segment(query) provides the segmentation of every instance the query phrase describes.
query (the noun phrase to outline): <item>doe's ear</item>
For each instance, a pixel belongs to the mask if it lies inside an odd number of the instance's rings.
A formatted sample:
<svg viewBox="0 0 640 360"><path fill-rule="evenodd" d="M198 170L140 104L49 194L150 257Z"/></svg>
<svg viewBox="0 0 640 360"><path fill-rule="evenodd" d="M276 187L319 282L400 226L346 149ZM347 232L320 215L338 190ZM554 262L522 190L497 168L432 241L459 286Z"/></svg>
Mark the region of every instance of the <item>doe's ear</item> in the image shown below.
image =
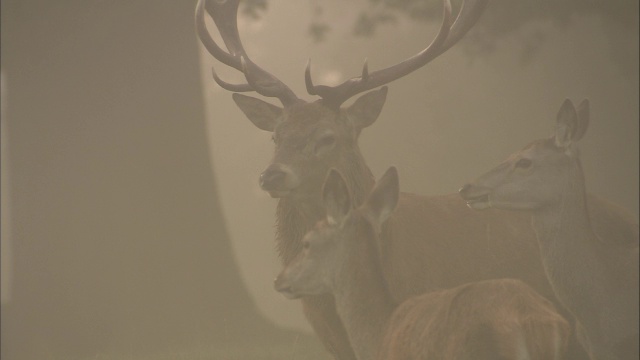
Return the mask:
<svg viewBox="0 0 640 360"><path fill-rule="evenodd" d="M352 207L352 202L350 193L346 182L341 174L338 170L331 168L326 178L323 186L322 195L323 202L326 212L328 222L333 224L340 223L351 209Z"/></svg>
<svg viewBox="0 0 640 360"><path fill-rule="evenodd" d="M259 99L237 93L233 93L232 97L236 104L251 122L257 127L262 130L273 132L276 126L281 120L283 110L282 108Z"/></svg>
<svg viewBox="0 0 640 360"><path fill-rule="evenodd" d="M563 103L558 113L555 134L555 143L557 147L567 148L573 143L578 125L578 117L577 112L572 102L567 98Z"/></svg>
<svg viewBox="0 0 640 360"><path fill-rule="evenodd" d="M399 198L399 180L396 167L391 166L379 180L365 201L363 207L371 214L373 219L380 225L389 218L397 206Z"/></svg>
<svg viewBox="0 0 640 360"><path fill-rule="evenodd" d="M588 99L584 99L580 104L577 109L577 128L575 133L572 139L574 141L579 141L585 134L587 130L589 125L590 115L590 104Z"/></svg>
<svg viewBox="0 0 640 360"><path fill-rule="evenodd" d="M360 97L350 106L346 110L349 119L354 122L355 126L360 130L373 124L380 114L385 102L388 88L385 86L378 90L369 92Z"/></svg>

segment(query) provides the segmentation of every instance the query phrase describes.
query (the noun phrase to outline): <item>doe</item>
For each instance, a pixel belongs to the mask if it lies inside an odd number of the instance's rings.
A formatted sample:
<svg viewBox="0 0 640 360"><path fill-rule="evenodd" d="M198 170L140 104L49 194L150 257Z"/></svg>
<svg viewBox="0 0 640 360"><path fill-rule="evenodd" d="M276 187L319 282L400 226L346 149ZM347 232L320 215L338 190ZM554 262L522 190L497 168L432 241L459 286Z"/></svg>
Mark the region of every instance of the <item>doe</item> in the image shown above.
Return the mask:
<svg viewBox="0 0 640 360"><path fill-rule="evenodd" d="M585 99L576 110L571 100L565 100L557 116L557 123L554 135L548 138L535 141L512 155L503 163L460 189L460 194L472 209L484 209L489 207L533 211L532 223L537 236L543 265L550 284L558 299L576 317L578 339L589 353L592 359L638 359L639 296L638 277L638 240L637 231L625 241L611 239L617 234L605 234L599 238L593 231L588 212L584 176L576 144L586 132L589 121L589 103Z"/></svg>

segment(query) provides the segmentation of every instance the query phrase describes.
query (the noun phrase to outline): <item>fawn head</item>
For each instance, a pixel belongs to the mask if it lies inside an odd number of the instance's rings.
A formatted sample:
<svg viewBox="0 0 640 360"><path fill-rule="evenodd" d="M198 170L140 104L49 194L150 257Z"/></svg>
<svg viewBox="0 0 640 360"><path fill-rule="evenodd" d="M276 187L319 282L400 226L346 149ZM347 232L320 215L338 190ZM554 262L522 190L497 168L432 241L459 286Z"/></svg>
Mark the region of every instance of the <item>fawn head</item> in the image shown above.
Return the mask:
<svg viewBox="0 0 640 360"><path fill-rule="evenodd" d="M277 277L274 284L275 289L289 298L298 298L304 296L334 292L336 282L349 272L358 271L358 258L377 257L374 242L379 234L381 226L395 210L399 196L399 184L396 168L391 166L377 183L365 201L359 208L355 208L346 182L340 172L334 169L330 170L323 185L322 196L323 205L326 211L326 217L320 221L303 237L303 249L298 255Z"/></svg>

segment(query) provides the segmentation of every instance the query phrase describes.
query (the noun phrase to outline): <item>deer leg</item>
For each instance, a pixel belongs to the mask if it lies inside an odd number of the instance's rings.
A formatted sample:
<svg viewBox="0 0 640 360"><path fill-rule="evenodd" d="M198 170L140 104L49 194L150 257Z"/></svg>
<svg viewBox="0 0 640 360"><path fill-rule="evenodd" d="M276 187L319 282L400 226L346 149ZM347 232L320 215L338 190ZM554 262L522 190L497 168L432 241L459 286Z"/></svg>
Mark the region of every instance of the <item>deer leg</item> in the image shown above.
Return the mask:
<svg viewBox="0 0 640 360"><path fill-rule="evenodd" d="M351 347L347 334L341 321L336 311L334 297L329 294L324 295L310 296L302 298L303 311L306 317L312 326L315 332L325 347L332 355L337 360L356 360L356 357Z"/></svg>

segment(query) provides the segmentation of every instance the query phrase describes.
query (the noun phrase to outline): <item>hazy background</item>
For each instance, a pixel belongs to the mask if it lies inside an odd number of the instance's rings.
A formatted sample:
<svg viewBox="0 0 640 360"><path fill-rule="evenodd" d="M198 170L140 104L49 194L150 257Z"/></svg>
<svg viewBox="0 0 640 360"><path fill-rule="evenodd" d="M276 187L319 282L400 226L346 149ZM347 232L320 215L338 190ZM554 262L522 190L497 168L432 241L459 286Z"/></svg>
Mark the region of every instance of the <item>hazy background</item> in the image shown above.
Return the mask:
<svg viewBox="0 0 640 360"><path fill-rule="evenodd" d="M386 104L377 122L362 132L360 143L365 158L377 178L391 165L398 167L402 191L433 195L455 192L462 184L496 165L510 154L535 138L546 137L552 133L557 112L566 97L577 103L587 97L591 103L591 123L587 134L580 145L588 190L616 202L638 215L638 72L622 66L612 56L610 38L602 25L601 16L594 14L569 16L568 23L560 27L551 19L535 21L497 40L490 54L470 56L469 44L464 41L423 68L391 84ZM202 74L206 97L209 141L225 217L243 276L260 309L275 322L304 329L309 328L297 306L272 290L272 280L280 269L274 249L273 225L276 201L259 189L257 178L270 161L274 149L269 134L254 127L235 106L229 93L216 85L210 75L210 65L214 64L225 80L243 81L235 71L228 71L202 49ZM306 94L303 75L307 59L311 58L315 83L341 81L360 74L363 60L368 57L370 72L391 65L416 53L428 44L437 31L437 25L404 20L394 25L381 25L370 39L352 35L353 25L367 5L367 1L325 1L323 19L330 19L331 30L320 43L312 42L306 30L316 15L306 2L271 1L267 12L257 21L245 18L241 23L245 48L253 60L285 82L299 96L307 100L316 99ZM628 31L616 37L617 46L629 49L627 61L637 64L638 36ZM493 1L486 11L499 11L500 2ZM538 39L534 53L530 53L531 39Z"/></svg>
<svg viewBox="0 0 640 360"><path fill-rule="evenodd" d="M272 280L281 268L274 249L275 201L258 188L258 175L269 163L274 148L269 134L254 127L210 76L211 64L228 81L242 81L240 75L215 62L199 45L192 26L195 1L177 2L173 0L95 1L2 0L2 359L65 358L100 358L105 353L147 354L197 344L238 342L244 349L275 332L293 358L300 334L286 329L309 331L297 301L288 301L272 289ZM627 1L599 2L631 16L631 23L618 23L597 12L569 11L558 16L544 16L545 6L520 27L498 1L491 2L477 30L492 35L490 44L472 30L464 41L423 68L391 84L387 102L377 122L363 131L359 144L376 178L391 164L398 168L403 191L434 195L454 192L465 182L493 166L530 140L551 135L559 106L565 98L591 100L591 124L581 146L588 189L638 214L638 5ZM314 100L304 89L304 66L311 57L315 83L340 81L359 74L366 57L371 71L394 64L425 48L437 31L437 22L409 21L400 12L395 23L380 23L369 38L352 35L363 11L381 11L364 0L271 1L258 18L241 16L241 36L251 58L286 83L302 98ZM329 25L320 43L308 34L310 24ZM438 22L441 5L437 2L430 17ZM220 358L208 349L195 358Z"/></svg>

